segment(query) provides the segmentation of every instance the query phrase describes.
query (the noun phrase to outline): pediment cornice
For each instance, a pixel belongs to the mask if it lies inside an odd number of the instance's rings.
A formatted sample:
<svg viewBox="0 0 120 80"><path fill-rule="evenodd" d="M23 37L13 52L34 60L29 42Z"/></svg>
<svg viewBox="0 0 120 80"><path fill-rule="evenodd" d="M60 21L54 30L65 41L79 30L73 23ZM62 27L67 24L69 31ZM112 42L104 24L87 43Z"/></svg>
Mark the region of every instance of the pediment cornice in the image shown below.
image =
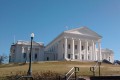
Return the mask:
<svg viewBox="0 0 120 80"><path fill-rule="evenodd" d="M82 36L86 36L99 38L99 39L103 37L101 36L95 32L86 27L81 27L79 28L73 29L65 31L64 32L64 33L73 34L79 35Z"/></svg>

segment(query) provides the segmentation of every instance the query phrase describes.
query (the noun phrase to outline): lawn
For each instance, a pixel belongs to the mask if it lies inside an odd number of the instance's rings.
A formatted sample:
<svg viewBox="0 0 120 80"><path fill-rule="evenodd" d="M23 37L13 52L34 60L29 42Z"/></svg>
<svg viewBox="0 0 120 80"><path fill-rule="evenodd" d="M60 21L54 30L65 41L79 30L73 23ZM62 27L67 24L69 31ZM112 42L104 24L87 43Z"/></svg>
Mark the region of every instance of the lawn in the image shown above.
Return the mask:
<svg viewBox="0 0 120 80"><path fill-rule="evenodd" d="M38 73L50 71L61 74L62 75L63 75L69 71L72 67L79 67L80 69L80 70L77 74L81 76L91 76L92 74L92 72L90 72L90 67L96 64L95 62L86 62L70 61L52 61L50 62L40 62L32 63L32 73L35 74L33 73ZM13 75L20 73L21 73L21 72L26 74L28 69L29 64L28 63L26 64L8 64L0 65L0 77L3 77ZM102 63L101 68L101 75L119 75L120 73L120 66L116 65ZM98 69L96 72L96 75L98 75Z"/></svg>

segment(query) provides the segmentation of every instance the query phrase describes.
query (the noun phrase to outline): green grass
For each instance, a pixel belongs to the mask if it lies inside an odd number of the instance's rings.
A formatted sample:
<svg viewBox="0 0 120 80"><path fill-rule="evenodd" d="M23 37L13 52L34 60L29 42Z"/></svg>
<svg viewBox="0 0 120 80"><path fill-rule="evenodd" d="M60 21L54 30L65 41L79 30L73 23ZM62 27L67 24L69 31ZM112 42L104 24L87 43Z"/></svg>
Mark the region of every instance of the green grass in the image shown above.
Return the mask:
<svg viewBox="0 0 120 80"><path fill-rule="evenodd" d="M92 72L90 72L90 67L96 64L94 63L96 62L84 62L68 61L55 61L51 62L44 62L32 63L32 71L33 75L35 73L39 73L44 72L42 73L49 71L50 71L63 75L69 71L72 67L78 67L80 68L80 72L79 70L78 75L83 76L91 76L92 74ZM3 77L17 74L26 73L27 73L28 68L29 64L28 63L26 64L8 64L0 65L0 77ZM116 75L120 74L120 66L114 66L116 65L102 63L101 68L101 75ZM96 72L96 75L98 75L98 69Z"/></svg>

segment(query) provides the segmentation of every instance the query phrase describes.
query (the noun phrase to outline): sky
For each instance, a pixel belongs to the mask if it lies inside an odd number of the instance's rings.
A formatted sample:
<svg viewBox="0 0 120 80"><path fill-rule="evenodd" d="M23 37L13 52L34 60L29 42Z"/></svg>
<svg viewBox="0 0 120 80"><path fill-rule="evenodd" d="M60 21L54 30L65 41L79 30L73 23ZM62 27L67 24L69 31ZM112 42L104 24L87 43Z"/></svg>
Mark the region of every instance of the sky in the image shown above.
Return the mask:
<svg viewBox="0 0 120 80"><path fill-rule="evenodd" d="M14 35L15 37L15 41L21 40L30 41L30 35L33 31L35 35L34 40L35 41L40 42L44 42L45 46L46 45L61 33L66 30L65 26L68 26L68 29L71 29L80 27L85 26L96 32L102 36L102 40L101 44L102 48L108 48L113 50L114 52L114 58L118 60L120 60L120 12L120 0L0 0L0 54L2 54L9 55L10 51L10 46L14 41Z"/></svg>

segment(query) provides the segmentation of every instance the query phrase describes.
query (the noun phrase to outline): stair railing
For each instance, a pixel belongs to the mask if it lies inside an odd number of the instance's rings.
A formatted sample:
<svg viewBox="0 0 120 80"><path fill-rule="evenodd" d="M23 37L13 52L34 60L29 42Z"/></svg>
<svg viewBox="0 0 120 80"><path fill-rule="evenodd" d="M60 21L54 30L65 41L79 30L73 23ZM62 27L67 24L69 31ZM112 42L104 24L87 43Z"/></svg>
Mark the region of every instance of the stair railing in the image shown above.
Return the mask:
<svg viewBox="0 0 120 80"><path fill-rule="evenodd" d="M98 61L93 67L90 67L90 71L93 72L93 76L95 76L95 72L99 66L99 77L100 75L100 68L101 62Z"/></svg>
<svg viewBox="0 0 120 80"><path fill-rule="evenodd" d="M71 68L65 76L65 80L69 80L72 76L74 73L75 75L75 80L77 79L77 72L79 71L79 67L74 67L72 68Z"/></svg>

